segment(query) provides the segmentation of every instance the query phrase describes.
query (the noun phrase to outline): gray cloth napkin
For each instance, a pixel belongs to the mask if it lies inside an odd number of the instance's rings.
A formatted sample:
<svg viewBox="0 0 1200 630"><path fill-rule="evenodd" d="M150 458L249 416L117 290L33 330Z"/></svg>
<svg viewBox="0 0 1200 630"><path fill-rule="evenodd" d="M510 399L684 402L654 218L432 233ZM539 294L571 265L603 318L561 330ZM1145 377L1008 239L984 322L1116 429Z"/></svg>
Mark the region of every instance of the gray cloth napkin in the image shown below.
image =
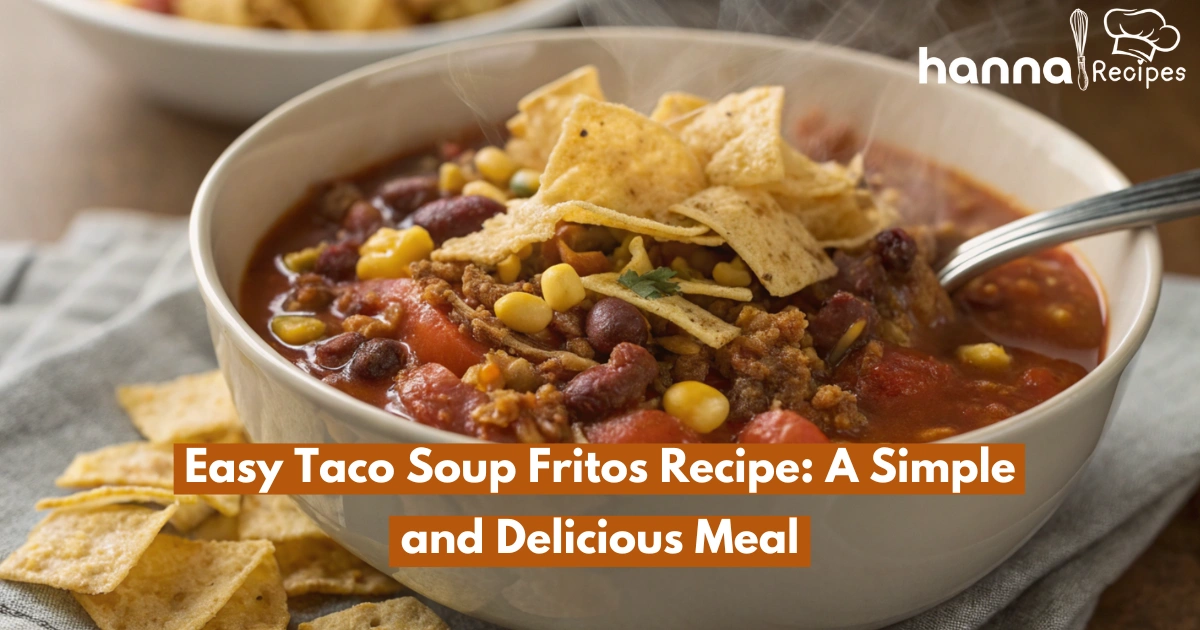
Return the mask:
<svg viewBox="0 0 1200 630"><path fill-rule="evenodd" d="M61 493L52 483L76 452L139 437L113 399L113 388L121 383L158 380L215 366L202 307L189 266L183 223L112 212L84 213L61 243L48 246L0 245L0 481L0 556L17 548L40 517L31 507L38 498ZM1053 518L1007 562L971 588L941 606L895 626L904 630L998 628L1066 629L1084 627L1100 594L1131 564L1200 483L1200 425L1194 414L1198 396L1193 380L1200 371L1200 356L1179 339L1195 339L1200 333L1200 282L1171 276L1167 281L1157 319L1128 382L1124 401L1079 484ZM0 630L81 630L95 627L67 593L34 585L0 582ZM293 625L358 601L341 598L305 598L294 602ZM455 630L483 630L495 627L432 604Z"/></svg>

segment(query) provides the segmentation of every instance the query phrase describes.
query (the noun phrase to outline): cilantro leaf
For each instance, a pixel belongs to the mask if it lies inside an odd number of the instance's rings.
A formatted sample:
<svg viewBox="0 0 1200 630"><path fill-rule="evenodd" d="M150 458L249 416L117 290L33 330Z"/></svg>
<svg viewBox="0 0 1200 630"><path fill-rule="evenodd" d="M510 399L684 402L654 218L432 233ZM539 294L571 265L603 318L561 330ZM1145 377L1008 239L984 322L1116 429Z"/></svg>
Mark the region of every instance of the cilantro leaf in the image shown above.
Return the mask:
<svg viewBox="0 0 1200 630"><path fill-rule="evenodd" d="M680 289L677 283L670 280L677 275L675 271L667 267L659 267L651 271L640 275L632 269L625 272L618 277L618 282L633 291L642 298L649 299L657 299L679 293Z"/></svg>

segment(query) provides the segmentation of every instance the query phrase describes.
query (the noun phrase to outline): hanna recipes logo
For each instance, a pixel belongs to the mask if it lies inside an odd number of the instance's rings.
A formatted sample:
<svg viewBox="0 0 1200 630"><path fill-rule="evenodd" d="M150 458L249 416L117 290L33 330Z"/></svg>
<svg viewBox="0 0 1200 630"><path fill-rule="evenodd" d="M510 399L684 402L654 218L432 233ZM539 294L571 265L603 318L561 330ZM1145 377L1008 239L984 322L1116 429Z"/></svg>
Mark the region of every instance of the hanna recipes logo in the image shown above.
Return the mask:
<svg viewBox="0 0 1200 630"><path fill-rule="evenodd" d="M1114 8L1105 13L1103 22L1106 33L1113 41L1110 60L1093 59L1089 68L1086 53L1089 14L1079 8L1074 11L1069 21L1077 55L1074 75L1071 63L1061 57L1052 57L1041 62L1031 57L1022 57L1012 64L1000 57L989 57L980 67L970 57L956 57L948 63L938 57L929 55L927 47L920 47L918 55L918 80L922 85L933 81L942 85L950 81L960 84L1018 84L1027 83L1076 84L1080 90L1086 90L1090 82L1126 82L1141 83L1147 90L1155 82L1184 81L1186 68L1154 65L1156 53L1166 53L1178 48L1182 34L1159 12L1152 9L1137 10ZM1136 59L1136 65L1122 65L1116 62L1126 57Z"/></svg>

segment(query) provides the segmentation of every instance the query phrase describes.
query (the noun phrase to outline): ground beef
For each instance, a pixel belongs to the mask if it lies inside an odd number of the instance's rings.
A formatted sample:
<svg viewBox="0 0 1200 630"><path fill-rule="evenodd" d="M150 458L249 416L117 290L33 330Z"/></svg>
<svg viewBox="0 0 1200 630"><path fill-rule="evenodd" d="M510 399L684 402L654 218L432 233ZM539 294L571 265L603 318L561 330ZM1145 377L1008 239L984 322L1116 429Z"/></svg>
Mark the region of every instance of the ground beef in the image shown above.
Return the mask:
<svg viewBox="0 0 1200 630"><path fill-rule="evenodd" d="M728 396L731 408L729 419L736 421L748 420L756 414L774 407L798 409L816 393L811 370L822 365L806 332L807 322L803 313L793 306L771 315L753 306L743 309L736 323L744 333L716 352L716 363L721 375L732 383Z"/></svg>
<svg viewBox="0 0 1200 630"><path fill-rule="evenodd" d="M293 282L293 286L286 299L285 310L296 312L302 311L311 312L319 311L331 304L338 295L335 289L322 275L311 273L306 273L297 277Z"/></svg>
<svg viewBox="0 0 1200 630"><path fill-rule="evenodd" d="M824 385L819 387L809 403L816 413L809 415L809 419L816 424L828 435L832 434L853 435L865 428L867 421L866 417L858 410L856 395L843 390L838 385Z"/></svg>
<svg viewBox="0 0 1200 630"><path fill-rule="evenodd" d="M489 400L471 412L473 420L478 423L502 427L511 427L520 441L525 443L556 442L568 441L570 437L567 411L562 393L552 385L544 385L532 393L505 389L488 392Z"/></svg>
<svg viewBox="0 0 1200 630"><path fill-rule="evenodd" d="M467 265L464 270L462 276L462 294L470 305L474 306L479 305L489 310L493 310L495 302L505 295L517 291L521 291L540 295L540 287L537 283L530 281L518 282L510 284L501 283L494 277L477 266L473 265Z"/></svg>
<svg viewBox="0 0 1200 630"><path fill-rule="evenodd" d="M712 350L707 346L703 346L699 353L688 355L676 355L671 372L671 376L674 382L689 381L697 381L704 382L708 376L712 358Z"/></svg>
<svg viewBox="0 0 1200 630"><path fill-rule="evenodd" d="M447 262L422 260L412 264L411 269L412 277L418 281L433 278L440 279L453 284L461 283L467 264L458 262Z"/></svg>

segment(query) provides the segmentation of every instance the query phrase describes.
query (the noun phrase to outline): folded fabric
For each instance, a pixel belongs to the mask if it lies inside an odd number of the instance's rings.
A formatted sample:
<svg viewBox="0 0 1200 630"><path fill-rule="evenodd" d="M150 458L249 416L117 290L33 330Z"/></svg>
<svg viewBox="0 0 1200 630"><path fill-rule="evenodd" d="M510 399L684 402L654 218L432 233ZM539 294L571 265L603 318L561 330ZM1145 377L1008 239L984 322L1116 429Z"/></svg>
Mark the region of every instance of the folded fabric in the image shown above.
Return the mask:
<svg viewBox="0 0 1200 630"><path fill-rule="evenodd" d="M78 451L137 438L114 399L113 388L120 383L153 380L209 369L215 365L203 309L187 259L183 225L109 213L84 215L70 234L77 235L50 247L0 246L0 358L0 480L0 557L18 547L40 516L31 509L36 499L56 493L52 481ZM996 628L1064 629L1084 627L1101 592L1129 566L1200 483L1200 424L1193 418L1198 399L1193 381L1200 368L1200 357L1178 339L1194 339L1200 331L1200 282L1171 276L1166 283L1156 322L1125 384L1125 398L1079 483L1056 514L1022 549L988 576L955 598L895 627L906 630ZM0 581L0 627L33 630L94 628L90 620L67 593L31 585ZM295 602L293 624L351 604L356 600L329 598ZM484 630L496 626L432 605L453 629Z"/></svg>

